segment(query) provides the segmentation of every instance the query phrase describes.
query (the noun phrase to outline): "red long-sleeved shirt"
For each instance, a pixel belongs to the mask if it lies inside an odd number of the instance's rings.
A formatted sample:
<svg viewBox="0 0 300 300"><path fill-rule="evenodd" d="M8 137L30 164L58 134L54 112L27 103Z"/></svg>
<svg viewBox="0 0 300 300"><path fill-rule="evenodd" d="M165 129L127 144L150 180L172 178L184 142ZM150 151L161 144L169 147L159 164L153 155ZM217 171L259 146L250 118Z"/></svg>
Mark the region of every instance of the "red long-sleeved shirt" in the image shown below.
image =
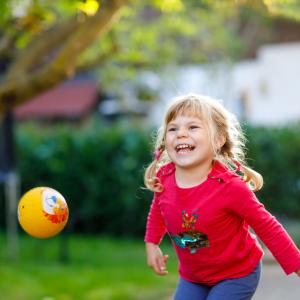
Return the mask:
<svg viewBox="0 0 300 300"><path fill-rule="evenodd" d="M205 181L199 185L191 188L181 188L177 186L175 178L175 165L170 163L162 167L157 174L165 189L160 193L155 193L148 217L146 229L145 242L159 244L167 231L170 236L179 259L179 275L186 280L212 285L226 278L238 278L247 275L253 271L263 255L263 251L255 236L249 232L249 225L269 249L287 274L294 272L300 268L300 253L296 246L282 226L264 207L239 176L216 161L212 170Z"/></svg>

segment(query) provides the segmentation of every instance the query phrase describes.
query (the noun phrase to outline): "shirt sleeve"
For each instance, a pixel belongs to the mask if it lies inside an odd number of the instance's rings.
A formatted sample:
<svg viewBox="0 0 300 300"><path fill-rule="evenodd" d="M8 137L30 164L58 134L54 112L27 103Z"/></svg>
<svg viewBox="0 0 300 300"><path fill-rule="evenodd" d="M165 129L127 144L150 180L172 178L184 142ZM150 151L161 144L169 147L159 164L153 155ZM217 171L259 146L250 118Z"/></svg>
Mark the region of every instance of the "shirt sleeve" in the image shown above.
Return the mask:
<svg viewBox="0 0 300 300"><path fill-rule="evenodd" d="M253 192L242 182L235 186L233 192L231 192L232 196L230 196L230 210L245 220L249 226L253 229L258 236L268 248L281 266L287 275L300 269L300 252L299 250L287 232L283 227L276 219L276 218L267 211L262 203L258 200Z"/></svg>
<svg viewBox="0 0 300 300"><path fill-rule="evenodd" d="M146 232L144 241L147 242L156 244L160 244L160 243L164 236L166 232L166 229L163 217L160 209L159 202L159 198L157 194L155 192L154 196L147 219Z"/></svg>

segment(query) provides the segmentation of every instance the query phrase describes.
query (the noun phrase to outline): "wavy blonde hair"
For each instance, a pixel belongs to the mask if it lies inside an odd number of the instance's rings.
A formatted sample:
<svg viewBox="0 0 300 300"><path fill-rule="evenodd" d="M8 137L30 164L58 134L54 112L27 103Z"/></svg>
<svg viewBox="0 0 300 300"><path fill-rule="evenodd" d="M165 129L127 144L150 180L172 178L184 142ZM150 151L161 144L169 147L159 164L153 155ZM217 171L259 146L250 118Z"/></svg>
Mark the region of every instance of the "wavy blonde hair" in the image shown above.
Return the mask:
<svg viewBox="0 0 300 300"><path fill-rule="evenodd" d="M220 162L229 168L238 172L253 191L257 191L263 187L263 179L261 175L246 165L245 158L245 142L246 140L237 118L224 107L219 101L206 96L194 94L189 94L175 98L167 110L162 126L158 130L156 135L155 148L159 154L146 169L144 177L145 186L149 189L155 192L159 192L163 190L163 186L157 176L158 169L171 161L165 149L165 138L167 125L179 115L199 117L206 125L214 155L214 159ZM220 147L218 147L221 138L226 142Z"/></svg>

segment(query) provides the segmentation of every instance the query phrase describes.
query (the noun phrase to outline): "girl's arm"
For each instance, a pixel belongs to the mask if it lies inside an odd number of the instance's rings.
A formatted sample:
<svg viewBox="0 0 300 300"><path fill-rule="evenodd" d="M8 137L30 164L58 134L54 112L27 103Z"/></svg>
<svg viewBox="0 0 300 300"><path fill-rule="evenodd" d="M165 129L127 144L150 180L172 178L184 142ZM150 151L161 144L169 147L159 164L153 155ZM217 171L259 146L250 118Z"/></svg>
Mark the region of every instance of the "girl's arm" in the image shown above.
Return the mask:
<svg viewBox="0 0 300 300"><path fill-rule="evenodd" d="M158 196L155 192L154 196L150 209L147 220L146 228L146 232L144 241L149 243L153 243L154 244L159 245L163 238L166 232L165 222L160 209Z"/></svg>
<svg viewBox="0 0 300 300"><path fill-rule="evenodd" d="M163 217L160 210L158 197L155 193L150 209L147 220L145 239L146 245L147 264L153 269L156 274L161 275L165 275L168 273L166 269L166 262L168 258L168 255L163 255L161 250L158 245L159 245L162 239L166 232L166 229Z"/></svg>
<svg viewBox="0 0 300 300"><path fill-rule="evenodd" d="M246 185L239 184L235 186L230 199L230 210L244 219L255 232L272 253L287 275L294 272L300 277L300 252L290 236L280 223L276 219L276 218L267 211L262 203L260 203L252 191L250 191Z"/></svg>

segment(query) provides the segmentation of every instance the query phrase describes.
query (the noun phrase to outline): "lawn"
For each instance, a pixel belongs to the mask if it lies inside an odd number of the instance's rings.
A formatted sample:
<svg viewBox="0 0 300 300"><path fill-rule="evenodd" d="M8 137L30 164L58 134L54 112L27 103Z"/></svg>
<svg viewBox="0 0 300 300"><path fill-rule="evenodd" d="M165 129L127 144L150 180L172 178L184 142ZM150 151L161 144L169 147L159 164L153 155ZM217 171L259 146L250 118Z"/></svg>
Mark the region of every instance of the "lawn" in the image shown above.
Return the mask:
<svg viewBox="0 0 300 300"><path fill-rule="evenodd" d="M162 249L170 256L168 266L169 274L164 277L156 276L146 265L143 239L112 238L103 236L71 236L67 238L62 234L50 239L43 240L32 238L24 234L19 237L19 257L14 261L10 260L6 250L6 238L3 232L0 236L0 300L107 300L165 300L170 299L177 283L177 263L175 253L167 239L162 245ZM291 222L286 227L299 246L300 222ZM60 258L63 253L68 253L68 261L63 263ZM62 249L67 250L61 254Z"/></svg>
<svg viewBox="0 0 300 300"><path fill-rule="evenodd" d="M169 299L176 285L177 277L177 268L176 257L169 243L165 242L162 247L164 251L170 254L168 266L169 272L168 276L162 277L157 276L146 266L143 240L119 239L99 236L95 237L69 236L65 245L66 237L58 236L51 239L41 240L22 235L19 240L19 258L14 262L9 260L6 254L5 237L2 233L0 237L1 260L0 265L0 300L95 300L116 300L134 300ZM64 263L60 262L60 249L66 249L69 257L68 261Z"/></svg>

